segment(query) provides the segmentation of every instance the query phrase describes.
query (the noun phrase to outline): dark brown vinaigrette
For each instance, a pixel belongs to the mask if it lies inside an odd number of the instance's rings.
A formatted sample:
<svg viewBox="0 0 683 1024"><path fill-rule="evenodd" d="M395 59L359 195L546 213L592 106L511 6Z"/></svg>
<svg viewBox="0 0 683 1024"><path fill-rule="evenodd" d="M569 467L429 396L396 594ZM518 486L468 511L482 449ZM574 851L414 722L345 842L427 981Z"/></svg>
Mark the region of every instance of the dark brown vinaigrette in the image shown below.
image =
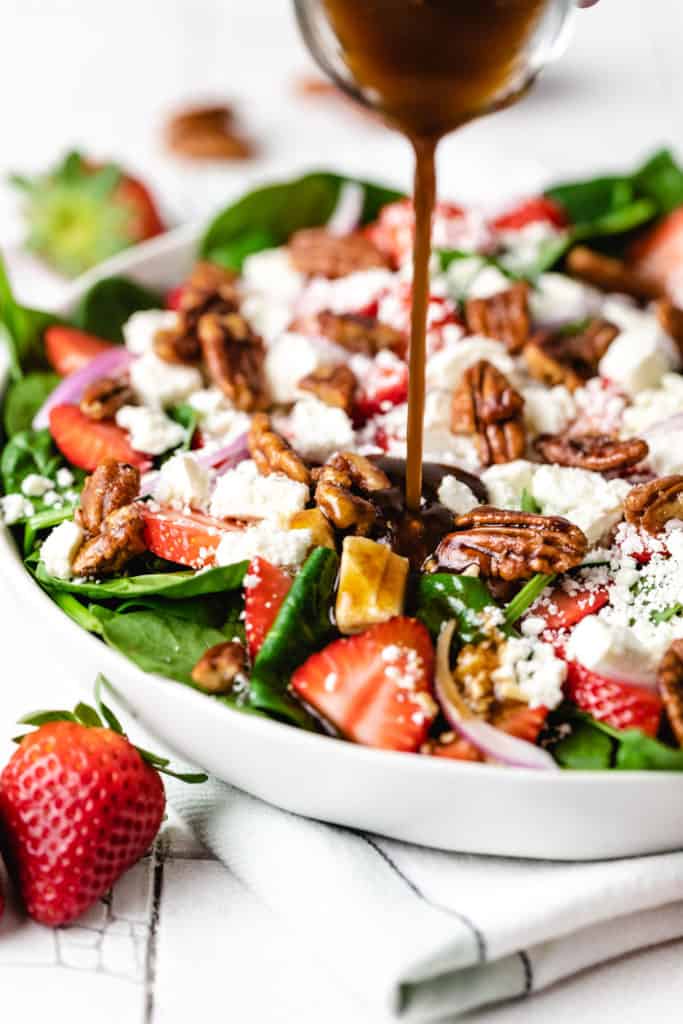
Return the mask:
<svg viewBox="0 0 683 1024"><path fill-rule="evenodd" d="M340 47L342 58L354 82L370 104L409 138L416 155L414 202L416 217L411 329L407 460L405 492L407 509L415 516L421 509L427 308L429 299L429 261L431 245L431 227L436 197L435 154L440 138L475 117L515 98L528 84L522 55L550 0L322 0Z"/></svg>

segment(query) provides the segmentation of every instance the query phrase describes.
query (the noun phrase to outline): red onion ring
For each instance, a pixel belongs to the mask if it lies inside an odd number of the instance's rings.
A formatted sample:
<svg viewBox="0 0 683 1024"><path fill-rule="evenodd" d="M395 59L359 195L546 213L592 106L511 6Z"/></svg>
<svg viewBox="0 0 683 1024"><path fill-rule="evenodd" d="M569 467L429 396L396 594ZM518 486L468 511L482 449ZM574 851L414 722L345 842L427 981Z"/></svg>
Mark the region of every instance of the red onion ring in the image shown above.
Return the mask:
<svg viewBox="0 0 683 1024"><path fill-rule="evenodd" d="M93 358L87 365L64 378L47 399L34 418L32 426L35 431L49 427L49 414L52 408L64 404L78 404L89 384L106 376L115 375L124 372L136 357L122 346L112 346L112 348Z"/></svg>
<svg viewBox="0 0 683 1024"><path fill-rule="evenodd" d="M435 689L442 710L450 725L463 738L471 743L489 759L511 767L539 770L561 770L548 752L524 740L519 739L474 716L460 696L454 684L449 662L451 640L457 623L453 620L442 629L437 645L437 655Z"/></svg>

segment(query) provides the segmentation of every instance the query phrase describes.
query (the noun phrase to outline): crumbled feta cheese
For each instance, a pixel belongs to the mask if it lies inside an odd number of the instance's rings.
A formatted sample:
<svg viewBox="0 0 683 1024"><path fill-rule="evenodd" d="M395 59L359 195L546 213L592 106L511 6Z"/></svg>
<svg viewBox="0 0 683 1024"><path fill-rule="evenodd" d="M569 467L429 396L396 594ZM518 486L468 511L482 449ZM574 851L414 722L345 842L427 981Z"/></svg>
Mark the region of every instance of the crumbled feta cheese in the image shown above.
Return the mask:
<svg viewBox="0 0 683 1024"><path fill-rule="evenodd" d="M642 682L649 678L654 682L656 675L656 664L653 660L652 655L630 628L610 622L600 615L590 615L581 620L574 629L568 642L566 650L569 658L600 674L611 676L624 681Z"/></svg>
<svg viewBox="0 0 683 1024"><path fill-rule="evenodd" d="M531 490L533 477L536 466L531 462L519 459L503 464L491 466L481 474L481 479L487 489L490 503L496 507L506 509L519 509L523 492Z"/></svg>
<svg viewBox="0 0 683 1024"><path fill-rule="evenodd" d="M521 390L524 400L524 417L527 428L531 433L536 434L548 433L555 434L563 432L567 426L576 416L576 406L573 396L565 386L559 385L552 388L546 388L535 384Z"/></svg>
<svg viewBox="0 0 683 1024"><path fill-rule="evenodd" d="M539 276L535 289L531 292L529 303L532 319L536 323L550 326L581 321L598 313L601 303L601 296L599 292L567 276L557 273L545 273Z"/></svg>
<svg viewBox="0 0 683 1024"><path fill-rule="evenodd" d="M38 474L28 474L24 479L21 486L22 493L26 496L32 498L37 498L41 497L54 487L54 482L48 478Z"/></svg>
<svg viewBox="0 0 683 1024"><path fill-rule="evenodd" d="M188 397L187 402L195 411L201 428L205 443L212 442L222 445L228 445L235 439L249 430L251 419L248 413L236 409L218 388L207 388L195 392Z"/></svg>
<svg viewBox="0 0 683 1024"><path fill-rule="evenodd" d="M653 322L640 327L626 330L616 337L599 363L599 374L616 384L627 394L633 396L646 389L658 387L664 374L674 367L669 347L663 340L662 332L657 323Z"/></svg>
<svg viewBox="0 0 683 1024"><path fill-rule="evenodd" d="M150 309L139 311L133 314L123 326L123 334L126 347L131 353L141 356L152 349L155 337L158 331L165 330L172 330L178 325L178 315L175 311Z"/></svg>
<svg viewBox="0 0 683 1024"><path fill-rule="evenodd" d="M82 528L73 520L65 520L51 531L41 547L41 558L49 575L61 579L69 579L72 575L72 564L83 541L84 535Z"/></svg>
<svg viewBox="0 0 683 1024"><path fill-rule="evenodd" d="M270 298L290 303L295 301L306 281L305 276L296 270L292 265L287 247L280 247L261 251L246 257L242 270L242 286L246 292L261 292Z"/></svg>
<svg viewBox="0 0 683 1024"><path fill-rule="evenodd" d="M223 474L217 482L210 505L210 514L217 518L249 518L266 519L285 527L296 513L304 509L309 497L309 488L304 484L293 480L281 473L272 473L266 476L261 475L253 460L245 460L234 469Z"/></svg>
<svg viewBox="0 0 683 1024"><path fill-rule="evenodd" d="M553 225L545 221L535 221L517 229L505 229L497 233L498 241L506 250L502 258L506 268L523 274L528 272L529 268L537 265L540 252L551 243L564 238L564 232L558 229Z"/></svg>
<svg viewBox="0 0 683 1024"><path fill-rule="evenodd" d="M207 504L209 496L209 471L189 452L181 452L166 461L162 467L154 491L154 497L158 502L177 508L203 509Z"/></svg>
<svg viewBox="0 0 683 1024"><path fill-rule="evenodd" d="M195 391L202 387L202 379L199 370L193 367L167 363L156 355L153 351L149 351L133 362L130 367L131 384L138 395L147 405L165 407L182 402Z"/></svg>
<svg viewBox="0 0 683 1024"><path fill-rule="evenodd" d="M354 448L354 434L352 422L344 410L329 406L314 397L307 397L297 402L287 420L285 429L289 441L303 458L316 462L323 462L332 454L338 450Z"/></svg>
<svg viewBox="0 0 683 1024"><path fill-rule="evenodd" d="M61 467L56 474L56 480L57 486L61 489L69 488L74 482L74 476L70 469L66 467Z"/></svg>
<svg viewBox="0 0 683 1024"><path fill-rule="evenodd" d="M498 700L513 699L523 699L531 708L544 707L551 709L557 707L563 699L562 686L565 680L567 669L564 661L556 657L553 647L549 644L533 640L528 637L508 639L502 647L499 666L491 673L495 693Z"/></svg>
<svg viewBox="0 0 683 1024"><path fill-rule="evenodd" d="M33 504L25 498L22 494L16 493L12 493L0 498L0 519L6 525L13 525L23 519L33 515L34 511Z"/></svg>
<svg viewBox="0 0 683 1024"><path fill-rule="evenodd" d="M446 389L436 388L427 392L425 398L425 409L423 422L425 431L440 429L450 430L450 426L452 407L452 392Z"/></svg>
<svg viewBox="0 0 683 1024"><path fill-rule="evenodd" d="M676 429L673 427L649 432L647 436L649 451L646 461L648 466L659 476L683 473L683 422Z"/></svg>
<svg viewBox="0 0 683 1024"><path fill-rule="evenodd" d="M300 316L311 316L326 310L336 313L356 313L382 298L379 313L379 319L388 323L392 323L389 313L389 304L384 308L384 298L393 297L398 312L404 316L405 303L401 303L397 294L397 286L396 275L386 269L371 269L364 271L359 271L338 279L332 280L316 277L309 282L297 303L297 310Z"/></svg>
<svg viewBox="0 0 683 1024"><path fill-rule="evenodd" d="M243 531L239 530L226 532L216 550L216 561L218 565L229 565L244 561L249 561L257 555L274 565L298 566L303 562L313 543L312 533L309 529L285 530L276 529L272 522L265 521Z"/></svg>
<svg viewBox="0 0 683 1024"><path fill-rule="evenodd" d="M457 301L464 299L467 295L475 279L486 265L485 259L475 256L471 256L453 260L446 271L445 278L449 294Z"/></svg>
<svg viewBox="0 0 683 1024"><path fill-rule="evenodd" d="M438 491L438 501L457 516L465 514L478 505L479 501L471 489L463 482L453 475L445 475L441 481Z"/></svg>
<svg viewBox="0 0 683 1024"><path fill-rule="evenodd" d="M129 431L131 445L137 451L153 455L158 455L181 444L185 437L185 431L183 427L169 418L159 409L140 406L124 406L116 413L116 424Z"/></svg>
<svg viewBox="0 0 683 1024"><path fill-rule="evenodd" d="M595 544L622 517L623 503L632 486L627 481L619 479L605 480L601 474L584 470L553 465L543 465L538 467L533 475L531 490L532 495L544 513L564 516L583 530L590 544Z"/></svg>
<svg viewBox="0 0 683 1024"><path fill-rule="evenodd" d="M479 336L472 336L448 345L433 354L427 362L426 375L428 388L453 389L458 385L465 371L480 360L488 360L511 379L515 379L515 364L502 343Z"/></svg>
<svg viewBox="0 0 683 1024"><path fill-rule="evenodd" d="M485 299L508 289L511 285L511 280L497 268L491 265L485 265L476 275L468 287L467 294L468 298L476 298Z"/></svg>
<svg viewBox="0 0 683 1024"><path fill-rule="evenodd" d="M636 436L654 425L676 415L683 413L683 376L678 373L665 373L661 379L659 387L643 390L634 397L632 405L624 410L622 420L622 436L627 437Z"/></svg>
<svg viewBox="0 0 683 1024"><path fill-rule="evenodd" d="M56 490L49 490L44 494L43 499L44 504L49 507L57 507L63 505L63 498Z"/></svg>
<svg viewBox="0 0 683 1024"><path fill-rule="evenodd" d="M301 394L298 386L301 379L324 365L335 365L348 361L348 355L346 351L323 338L311 338L299 333L287 332L280 337L267 352L264 367L266 381L272 400L277 403L286 404L294 402Z"/></svg>

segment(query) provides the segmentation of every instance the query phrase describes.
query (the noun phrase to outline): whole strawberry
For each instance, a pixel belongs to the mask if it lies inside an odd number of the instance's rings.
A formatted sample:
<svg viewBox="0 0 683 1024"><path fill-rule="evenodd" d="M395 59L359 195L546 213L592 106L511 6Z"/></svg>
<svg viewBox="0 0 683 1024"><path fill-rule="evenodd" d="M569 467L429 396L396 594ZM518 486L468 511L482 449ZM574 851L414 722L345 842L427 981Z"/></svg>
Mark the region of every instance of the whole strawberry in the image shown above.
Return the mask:
<svg viewBox="0 0 683 1024"><path fill-rule="evenodd" d="M164 788L157 769L164 771L168 761L140 751L128 741L112 712L103 707L99 708L112 728L104 727L98 713L82 703L73 712L43 712L21 720L39 728L24 737L0 777L0 825L10 871L14 874L28 913L40 923L55 926L71 922L102 897L119 877L145 854L160 828L165 808ZM180 776L190 781L203 781L203 776Z"/></svg>

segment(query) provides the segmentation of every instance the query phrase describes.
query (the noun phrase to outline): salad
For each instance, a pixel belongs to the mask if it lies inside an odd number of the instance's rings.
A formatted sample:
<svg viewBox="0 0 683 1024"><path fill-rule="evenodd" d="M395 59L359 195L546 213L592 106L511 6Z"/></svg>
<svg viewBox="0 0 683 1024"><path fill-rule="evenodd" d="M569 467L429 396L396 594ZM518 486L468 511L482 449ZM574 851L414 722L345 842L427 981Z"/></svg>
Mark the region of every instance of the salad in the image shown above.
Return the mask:
<svg viewBox="0 0 683 1024"><path fill-rule="evenodd" d="M86 293L70 322L18 304L0 273L0 330L12 362L3 408L2 517L23 553L27 570L66 614L143 669L195 687L220 703L361 744L423 756L545 769L683 769L683 310L683 176L671 154L663 150L633 173L562 185L493 213L441 202L435 216L428 340L423 509L412 517L402 503L406 440L413 211L409 199L379 186L322 172L253 192L223 212L208 228L189 277L163 296L122 277L103 279Z"/></svg>

